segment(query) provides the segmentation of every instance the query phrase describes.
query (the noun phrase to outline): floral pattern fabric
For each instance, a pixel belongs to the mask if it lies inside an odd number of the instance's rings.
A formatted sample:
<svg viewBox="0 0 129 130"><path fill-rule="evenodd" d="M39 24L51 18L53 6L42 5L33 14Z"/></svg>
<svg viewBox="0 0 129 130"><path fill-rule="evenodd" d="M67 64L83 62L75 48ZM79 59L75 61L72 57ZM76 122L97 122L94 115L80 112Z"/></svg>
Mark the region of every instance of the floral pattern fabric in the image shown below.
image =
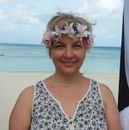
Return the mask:
<svg viewBox="0 0 129 130"><path fill-rule="evenodd" d="M47 89L43 81L39 81L36 85L33 99L32 114L31 130L107 130L107 126L106 121L104 115L105 115L105 111L103 102L100 91L99 84L95 80L91 80L90 86L89 90L82 100L80 101L79 106L78 106L74 117L72 120L68 119L64 112L62 110L59 103L55 100Z"/></svg>

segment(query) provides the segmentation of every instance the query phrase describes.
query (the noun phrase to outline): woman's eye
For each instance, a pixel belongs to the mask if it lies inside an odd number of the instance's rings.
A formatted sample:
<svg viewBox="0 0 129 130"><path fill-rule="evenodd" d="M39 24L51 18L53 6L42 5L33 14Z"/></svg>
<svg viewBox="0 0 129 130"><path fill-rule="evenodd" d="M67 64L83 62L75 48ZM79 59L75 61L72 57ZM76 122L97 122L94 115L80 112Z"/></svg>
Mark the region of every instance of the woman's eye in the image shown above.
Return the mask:
<svg viewBox="0 0 129 130"><path fill-rule="evenodd" d="M83 47L79 44L75 44L77 45L74 45L74 47L79 48Z"/></svg>
<svg viewBox="0 0 129 130"><path fill-rule="evenodd" d="M55 48L62 48L64 46L60 44L61 45L56 45Z"/></svg>

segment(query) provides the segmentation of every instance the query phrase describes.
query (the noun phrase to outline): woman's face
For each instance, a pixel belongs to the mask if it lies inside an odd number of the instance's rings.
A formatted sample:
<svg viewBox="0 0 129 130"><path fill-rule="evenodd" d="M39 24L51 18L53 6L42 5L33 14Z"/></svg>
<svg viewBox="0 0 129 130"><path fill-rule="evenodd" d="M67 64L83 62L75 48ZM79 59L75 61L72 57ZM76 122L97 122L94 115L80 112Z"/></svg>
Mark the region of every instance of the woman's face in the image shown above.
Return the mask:
<svg viewBox="0 0 129 130"><path fill-rule="evenodd" d="M50 56L55 66L56 72L63 73L68 73L68 74L72 73L79 72L79 70L84 60L86 52L86 47L84 47L82 43L78 40L80 39L74 37L74 38L69 37L66 35L62 35L62 37L60 41L55 41L55 44L51 47L50 52Z"/></svg>

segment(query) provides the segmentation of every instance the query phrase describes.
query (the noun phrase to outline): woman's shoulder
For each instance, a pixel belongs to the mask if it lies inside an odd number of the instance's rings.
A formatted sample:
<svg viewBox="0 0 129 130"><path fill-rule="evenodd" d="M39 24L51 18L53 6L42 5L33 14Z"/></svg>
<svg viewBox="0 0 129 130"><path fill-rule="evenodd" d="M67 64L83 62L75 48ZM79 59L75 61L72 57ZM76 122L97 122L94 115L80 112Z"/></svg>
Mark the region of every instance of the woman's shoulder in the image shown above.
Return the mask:
<svg viewBox="0 0 129 130"><path fill-rule="evenodd" d="M26 88L22 90L20 96L24 97L28 96L27 97L32 95L34 91L35 86L33 85L29 85L31 86L27 86Z"/></svg>
<svg viewBox="0 0 129 130"><path fill-rule="evenodd" d="M106 85L95 79L89 78L90 84L90 90L93 90L93 92L96 91L96 95L99 95L101 97L103 104L107 98L107 93L111 93L111 92L107 85Z"/></svg>
<svg viewBox="0 0 129 130"><path fill-rule="evenodd" d="M101 81L99 81L95 79L89 78L89 79L91 82L92 83L97 85L102 93L109 92L107 93L112 93L111 89L105 84L100 82Z"/></svg>
<svg viewBox="0 0 129 130"><path fill-rule="evenodd" d="M92 83L97 85L99 90L100 90L100 93L102 97L104 102L109 102L110 100L114 100L114 97L112 92L110 88L108 88L110 87L105 84L95 79L89 79L93 82Z"/></svg>
<svg viewBox="0 0 129 130"><path fill-rule="evenodd" d="M116 102L115 98L112 91L106 84L100 83L99 84L101 85L99 85L102 98L103 98L103 102L104 102L106 108L109 104L112 104L109 106L116 106L117 105Z"/></svg>
<svg viewBox="0 0 129 130"><path fill-rule="evenodd" d="M22 95L25 97L31 97L29 98L33 99L37 91L39 91L43 89L45 85L45 79L37 81L32 85L28 86L21 92L21 96Z"/></svg>
<svg viewBox="0 0 129 130"><path fill-rule="evenodd" d="M33 98L34 88L35 88L34 85L29 85L31 86L28 86L24 89L23 89L19 95L18 99L17 100L16 105L21 104L22 105L23 103L23 105L27 104L27 106L31 107L31 103Z"/></svg>
<svg viewBox="0 0 129 130"><path fill-rule="evenodd" d="M109 85L108 87L107 85L103 83L99 83L99 85L101 92L107 94L105 93L110 94L112 94L112 92L110 88L109 89Z"/></svg>
<svg viewBox="0 0 129 130"><path fill-rule="evenodd" d="M35 83L26 87L27 88L23 89L19 96L19 97L23 98L27 98L28 96L28 99L32 100L34 94L36 89L41 87L42 85L43 87L43 82L45 81L42 80L40 80Z"/></svg>
<svg viewBox="0 0 129 130"><path fill-rule="evenodd" d="M44 80L40 80L35 83L26 87L27 88L23 89L20 95L29 95L27 96L32 95L33 95L36 88L40 87L44 85Z"/></svg>

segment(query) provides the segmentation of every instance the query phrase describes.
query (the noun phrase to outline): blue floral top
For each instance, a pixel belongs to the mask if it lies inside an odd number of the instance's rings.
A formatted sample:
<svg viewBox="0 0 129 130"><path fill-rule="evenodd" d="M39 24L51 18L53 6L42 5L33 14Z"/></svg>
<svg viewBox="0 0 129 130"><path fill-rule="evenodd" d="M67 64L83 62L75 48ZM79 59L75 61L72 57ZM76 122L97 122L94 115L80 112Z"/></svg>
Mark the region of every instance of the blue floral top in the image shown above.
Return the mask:
<svg viewBox="0 0 129 130"><path fill-rule="evenodd" d="M34 93L32 111L32 115L31 130L107 130L107 126L105 118L105 111L103 102L100 91L99 85L96 81L91 79L90 82L89 90L88 91L83 98L79 102L73 117L72 119L69 119L65 112L64 112L62 107L59 101L56 100L49 91L45 85L43 81L40 81L36 84Z"/></svg>

